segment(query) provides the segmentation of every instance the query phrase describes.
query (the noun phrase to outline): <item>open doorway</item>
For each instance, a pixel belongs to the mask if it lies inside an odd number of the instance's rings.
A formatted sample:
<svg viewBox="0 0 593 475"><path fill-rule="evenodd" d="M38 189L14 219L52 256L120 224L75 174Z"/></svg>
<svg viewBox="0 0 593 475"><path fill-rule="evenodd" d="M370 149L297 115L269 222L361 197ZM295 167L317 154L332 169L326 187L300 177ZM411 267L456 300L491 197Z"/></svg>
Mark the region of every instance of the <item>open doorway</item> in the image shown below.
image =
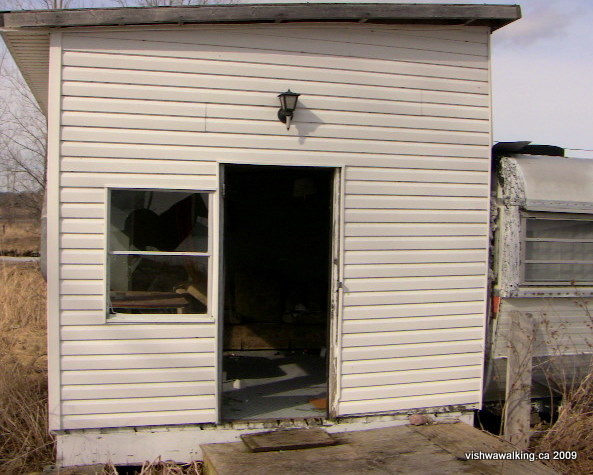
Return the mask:
<svg viewBox="0 0 593 475"><path fill-rule="evenodd" d="M224 292L222 420L239 420L294 419L327 416L328 390L328 335L329 331L331 258L333 225L332 213L334 169L317 167L224 165L223 244Z"/></svg>

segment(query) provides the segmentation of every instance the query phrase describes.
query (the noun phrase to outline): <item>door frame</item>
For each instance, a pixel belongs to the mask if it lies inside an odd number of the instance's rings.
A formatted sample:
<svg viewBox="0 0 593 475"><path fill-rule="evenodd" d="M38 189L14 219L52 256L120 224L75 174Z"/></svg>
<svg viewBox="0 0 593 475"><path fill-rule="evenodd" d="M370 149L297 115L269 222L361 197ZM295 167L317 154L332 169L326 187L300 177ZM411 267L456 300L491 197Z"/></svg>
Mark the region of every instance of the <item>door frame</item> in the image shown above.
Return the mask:
<svg viewBox="0 0 593 475"><path fill-rule="evenodd" d="M343 199L345 186L344 181L344 166L315 166L311 165L262 163L239 163L225 162L219 164L218 172L219 178L217 219L218 235L218 278L216 283L217 305L217 315L215 321L218 341L216 347L216 416L218 425L222 423L223 373L224 321L224 284L225 280L224 253L225 205L225 166L230 165L294 167L328 168L333 170L331 197L331 231L330 268L330 281L328 286L329 296L328 335L326 340L329 346L327 350L327 371L328 405L326 417L330 419L335 418L338 414L338 402L340 389L341 335L342 322L343 264L342 259L343 239Z"/></svg>
<svg viewBox="0 0 593 475"><path fill-rule="evenodd" d="M344 215L343 202L345 190L344 167L333 167L332 200L331 246L330 253L331 262L329 290L330 294L329 298L328 333L328 376L327 380L328 388L328 400L327 417L332 420L338 416L338 404L341 386L340 382L341 354L343 275L343 251L344 247L343 220Z"/></svg>

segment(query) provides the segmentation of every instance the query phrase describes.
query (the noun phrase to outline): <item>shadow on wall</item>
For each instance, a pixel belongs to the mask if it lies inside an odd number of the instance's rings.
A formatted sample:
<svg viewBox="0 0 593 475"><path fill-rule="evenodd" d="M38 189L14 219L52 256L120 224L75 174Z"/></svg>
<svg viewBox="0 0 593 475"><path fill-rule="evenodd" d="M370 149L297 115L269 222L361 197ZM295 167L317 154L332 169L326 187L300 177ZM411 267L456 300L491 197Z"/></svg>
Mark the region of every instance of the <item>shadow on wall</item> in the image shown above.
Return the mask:
<svg viewBox="0 0 593 475"><path fill-rule="evenodd" d="M304 144L307 137L313 135L315 132L323 122L320 117L311 110L306 107L306 99L304 102L300 100L294 113L294 122L290 125L298 130L299 144Z"/></svg>

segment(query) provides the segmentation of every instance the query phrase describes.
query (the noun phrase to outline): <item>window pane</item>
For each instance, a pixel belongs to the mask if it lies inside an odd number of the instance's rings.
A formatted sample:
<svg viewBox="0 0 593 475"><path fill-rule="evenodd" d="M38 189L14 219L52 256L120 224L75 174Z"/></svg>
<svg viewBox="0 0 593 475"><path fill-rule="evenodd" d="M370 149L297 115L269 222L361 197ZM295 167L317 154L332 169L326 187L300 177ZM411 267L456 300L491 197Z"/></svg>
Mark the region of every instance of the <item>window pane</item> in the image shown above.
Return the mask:
<svg viewBox="0 0 593 475"><path fill-rule="evenodd" d="M529 238L547 238L570 239L577 239L582 238L589 239L593 239L593 221L569 220L554 220L529 218L527 222L526 236Z"/></svg>
<svg viewBox="0 0 593 475"><path fill-rule="evenodd" d="M139 250L148 251L208 252L208 193L132 190L112 190L111 195L110 220L110 250L115 251Z"/></svg>
<svg viewBox="0 0 593 475"><path fill-rule="evenodd" d="M565 264L526 264L525 269L525 280L529 282L593 282L593 265L589 264L577 264L567 263Z"/></svg>
<svg viewBox="0 0 593 475"><path fill-rule="evenodd" d="M593 260L593 243L573 242L526 241L526 260L532 260L575 261Z"/></svg>
<svg viewBox="0 0 593 475"><path fill-rule="evenodd" d="M593 261L593 242L583 242L593 239L593 222L581 220L557 220L528 218L526 222L526 232L527 238L532 238L548 239L544 241L525 241L525 258L529 260L550 261L560 261L555 263L525 263L525 282L572 282L576 283L593 282L593 264L584 263L581 261ZM573 240L577 242L567 242L562 240Z"/></svg>
<svg viewBox="0 0 593 475"><path fill-rule="evenodd" d="M208 257L182 256L110 255L110 296L112 312L121 313L206 313L207 305Z"/></svg>

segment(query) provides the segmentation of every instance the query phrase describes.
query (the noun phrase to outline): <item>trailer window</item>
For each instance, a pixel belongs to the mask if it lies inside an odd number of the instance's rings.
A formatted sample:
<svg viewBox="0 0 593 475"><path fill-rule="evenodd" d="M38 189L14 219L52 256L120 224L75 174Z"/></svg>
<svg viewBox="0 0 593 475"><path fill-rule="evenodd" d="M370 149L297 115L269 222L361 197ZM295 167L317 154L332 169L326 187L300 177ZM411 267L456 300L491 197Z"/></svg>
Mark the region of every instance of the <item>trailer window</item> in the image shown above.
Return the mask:
<svg viewBox="0 0 593 475"><path fill-rule="evenodd" d="M593 283L593 221L585 219L558 219L554 214L547 217L525 217L524 222L524 242L523 261L524 283L531 284L578 285Z"/></svg>
<svg viewBox="0 0 593 475"><path fill-rule="evenodd" d="M209 194L201 192L115 189L110 191L108 251L108 307L111 314L208 314L208 280L210 259L209 216Z"/></svg>

